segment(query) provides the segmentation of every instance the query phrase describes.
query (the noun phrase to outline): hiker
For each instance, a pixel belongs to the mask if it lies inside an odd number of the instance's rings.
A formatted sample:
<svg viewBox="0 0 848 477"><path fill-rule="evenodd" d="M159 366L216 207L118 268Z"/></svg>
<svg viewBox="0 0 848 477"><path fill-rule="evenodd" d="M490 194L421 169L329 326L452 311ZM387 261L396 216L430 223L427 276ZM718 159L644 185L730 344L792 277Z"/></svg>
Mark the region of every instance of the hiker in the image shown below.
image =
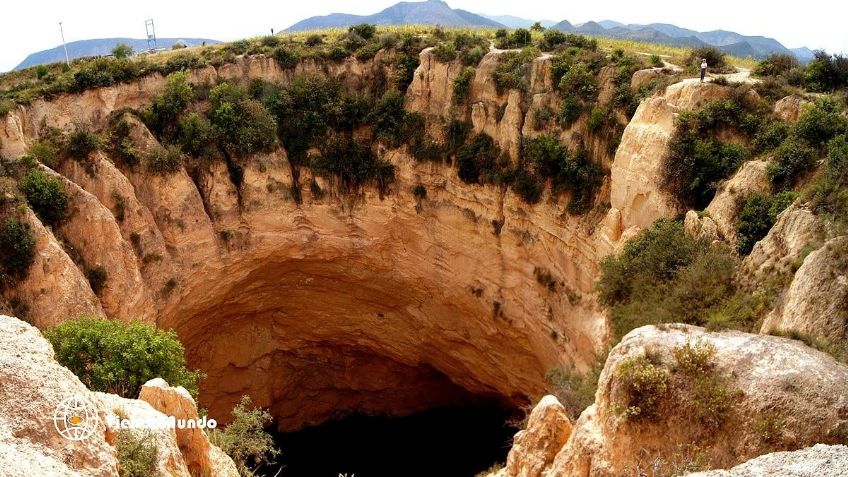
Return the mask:
<svg viewBox="0 0 848 477"><path fill-rule="evenodd" d="M706 58L703 58L700 67L700 81L703 82L705 77L708 65L707 64Z"/></svg>

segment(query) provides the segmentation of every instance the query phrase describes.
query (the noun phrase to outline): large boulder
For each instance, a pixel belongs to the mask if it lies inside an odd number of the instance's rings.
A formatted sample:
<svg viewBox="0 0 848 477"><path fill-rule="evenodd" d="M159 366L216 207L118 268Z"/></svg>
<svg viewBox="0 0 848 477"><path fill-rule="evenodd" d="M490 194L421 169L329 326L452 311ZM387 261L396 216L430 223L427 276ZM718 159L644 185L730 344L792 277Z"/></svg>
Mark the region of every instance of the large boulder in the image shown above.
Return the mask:
<svg viewBox="0 0 848 477"><path fill-rule="evenodd" d="M496 477L540 477L542 473L551 463L571 434L572 427L564 407L555 396L549 395L542 398L532 411L528 419L527 427L516 434L507 461L505 468L497 473Z"/></svg>
<svg viewBox="0 0 848 477"><path fill-rule="evenodd" d="M716 470L686 474L686 477L809 477L842 477L848 474L848 447L841 445L830 446L819 444L809 448L790 452L779 452L767 454L753 459L728 470Z"/></svg>
<svg viewBox="0 0 848 477"><path fill-rule="evenodd" d="M796 449L819 443L843 442L848 434L848 367L829 356L790 339L731 331L712 333L701 328L684 325L643 326L631 332L611 351L599 381L595 404L584 411L574 426L572 435L545 473L545 477L589 476L606 477L647 468L653 462L668 461L685 451L701 455L707 465L716 468L729 467L776 449ZM706 374L687 374L680 353L688 343L691 349L712 349ZM631 401L621 398L634 389L642 390L642 404L650 397L656 412L639 416ZM650 389L645 383L664 382ZM642 368L633 365L640 361L649 364Z"/></svg>

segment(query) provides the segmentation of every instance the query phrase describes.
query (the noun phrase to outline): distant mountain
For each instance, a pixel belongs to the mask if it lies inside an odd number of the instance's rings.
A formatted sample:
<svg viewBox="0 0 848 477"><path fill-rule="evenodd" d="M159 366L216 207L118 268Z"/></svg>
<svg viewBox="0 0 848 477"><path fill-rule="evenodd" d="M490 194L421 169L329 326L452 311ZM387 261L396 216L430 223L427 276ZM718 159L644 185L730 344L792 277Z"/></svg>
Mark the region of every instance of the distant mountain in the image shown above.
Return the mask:
<svg viewBox="0 0 848 477"><path fill-rule="evenodd" d="M813 51L806 47L801 47L799 48L792 48L791 50L794 55L803 63L811 61L814 57Z"/></svg>
<svg viewBox="0 0 848 477"><path fill-rule="evenodd" d="M479 14L482 16L510 28L528 28L534 24L537 21L544 27L548 27L553 26L556 22L548 20L536 20L507 15L495 15Z"/></svg>
<svg viewBox="0 0 848 477"><path fill-rule="evenodd" d="M68 55L70 59L89 56L108 55L118 43L123 43L131 46L137 53L148 49L147 39L117 38L105 38L74 41L67 44ZM65 53L63 47L60 45L54 48L33 53L27 56L14 70L18 70L37 65L65 61ZM157 38L157 48L169 48L175 43L179 41L189 46L199 45L203 43L209 44L220 43L216 40L197 38Z"/></svg>
<svg viewBox="0 0 848 477"><path fill-rule="evenodd" d="M552 27L561 31L647 42L659 43L685 47L714 46L729 54L742 57L762 58L775 53L794 54L803 61L808 61L811 56L805 49L790 50L775 39L761 36L747 36L734 32L722 30L703 32L682 28L672 24L654 23L644 25L638 24L625 25L607 19L601 22L588 22L578 25L573 25L565 20Z"/></svg>
<svg viewBox="0 0 848 477"><path fill-rule="evenodd" d="M379 25L426 24L449 26L505 27L505 25L485 17L463 10L450 8L447 3L439 0L429 0L422 2L400 2L377 13L370 15L355 15L336 13L324 16L316 16L300 21L289 27L284 31L299 31L315 29L347 26L360 23L367 23Z"/></svg>

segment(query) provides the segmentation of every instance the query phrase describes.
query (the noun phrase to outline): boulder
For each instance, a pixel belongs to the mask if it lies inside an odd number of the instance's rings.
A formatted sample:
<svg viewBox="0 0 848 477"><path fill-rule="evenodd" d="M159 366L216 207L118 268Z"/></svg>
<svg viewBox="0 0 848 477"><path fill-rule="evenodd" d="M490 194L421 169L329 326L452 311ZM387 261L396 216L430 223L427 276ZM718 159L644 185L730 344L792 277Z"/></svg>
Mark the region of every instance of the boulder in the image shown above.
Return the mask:
<svg viewBox="0 0 848 477"><path fill-rule="evenodd" d="M830 446L819 444L805 449L789 452L778 452L763 455L727 470L716 470L686 474L686 477L772 477L776 476L785 477L840 477L848 475L848 447L841 445Z"/></svg>
<svg viewBox="0 0 848 477"><path fill-rule="evenodd" d="M513 446L509 453L503 475L511 477L540 477L545 468L549 466L570 435L572 427L564 407L554 396L549 395L542 398L532 411L529 417L526 429L519 431L514 438Z"/></svg>

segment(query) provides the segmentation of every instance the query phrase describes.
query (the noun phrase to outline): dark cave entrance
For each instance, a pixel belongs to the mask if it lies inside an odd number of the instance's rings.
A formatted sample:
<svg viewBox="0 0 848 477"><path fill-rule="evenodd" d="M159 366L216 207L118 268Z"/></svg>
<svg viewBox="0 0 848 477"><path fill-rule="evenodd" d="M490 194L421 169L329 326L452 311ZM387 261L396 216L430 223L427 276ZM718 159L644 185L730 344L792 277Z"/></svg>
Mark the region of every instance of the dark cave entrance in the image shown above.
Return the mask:
<svg viewBox="0 0 848 477"><path fill-rule="evenodd" d="M402 417L369 416L355 415L298 431L274 434L276 443L282 452L277 461L281 477L396 477L400 475L407 477L472 477L496 463L504 463L516 429L506 423L517 414L515 410L506 408L499 403L488 401L433 409ZM273 476L276 470L267 474Z"/></svg>

